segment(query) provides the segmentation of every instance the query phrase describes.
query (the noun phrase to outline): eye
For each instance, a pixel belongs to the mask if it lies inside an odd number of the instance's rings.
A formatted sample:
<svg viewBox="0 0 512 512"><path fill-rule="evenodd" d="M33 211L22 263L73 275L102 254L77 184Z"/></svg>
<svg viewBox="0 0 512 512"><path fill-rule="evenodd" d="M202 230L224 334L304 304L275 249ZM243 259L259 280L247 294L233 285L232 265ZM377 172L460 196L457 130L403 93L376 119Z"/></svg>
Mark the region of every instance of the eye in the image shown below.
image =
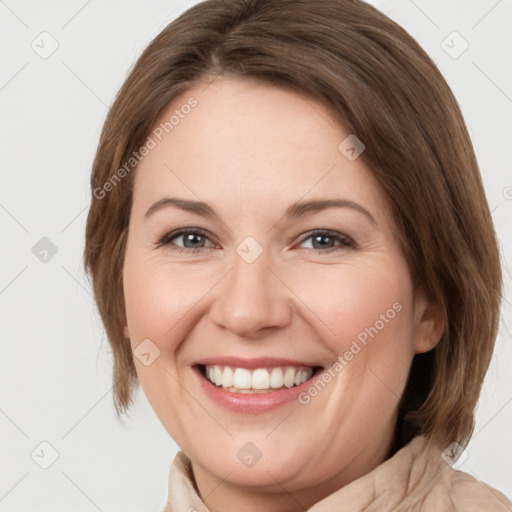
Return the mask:
<svg viewBox="0 0 512 512"><path fill-rule="evenodd" d="M214 245L209 246L205 245L206 241L210 241L209 234L205 231L201 229L184 229L169 233L160 238L157 244L158 247L165 246L171 246L172 250L179 252L188 252L197 253L214 246ZM321 249L316 252L329 252L349 248L355 248L355 244L352 239L347 236L337 232L329 230L316 230L309 233L302 239L301 244L311 239L312 241L312 247L306 249ZM183 245L178 245L172 241L178 240L182 240ZM334 245L328 241L334 242L338 241L338 245Z"/></svg>
<svg viewBox="0 0 512 512"><path fill-rule="evenodd" d="M170 245L175 246L171 248L179 252L200 252L202 249L209 248L204 246L204 242L209 239L206 231L199 229L183 229L164 235L158 242L158 246ZM184 246L179 246L172 242L174 239L182 239Z"/></svg>
<svg viewBox="0 0 512 512"><path fill-rule="evenodd" d="M329 230L315 230L303 238L301 244L311 239L313 249L321 249L321 252L330 252L333 250L337 250L349 248L355 248L355 244L352 239L347 236L337 232ZM338 246L333 245L330 241L334 242L336 239L339 243Z"/></svg>

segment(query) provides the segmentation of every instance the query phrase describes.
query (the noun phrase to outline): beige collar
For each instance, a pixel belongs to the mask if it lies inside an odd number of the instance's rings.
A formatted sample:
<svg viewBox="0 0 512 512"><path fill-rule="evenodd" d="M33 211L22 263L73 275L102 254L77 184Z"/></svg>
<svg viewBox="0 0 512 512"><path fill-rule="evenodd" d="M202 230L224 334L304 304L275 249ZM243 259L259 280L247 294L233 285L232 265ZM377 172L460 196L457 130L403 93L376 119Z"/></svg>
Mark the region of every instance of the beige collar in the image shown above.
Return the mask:
<svg viewBox="0 0 512 512"><path fill-rule="evenodd" d="M441 456L441 450L434 447L429 448L425 437L418 436L389 459L370 472L328 496L310 508L308 512L357 512L384 511L451 512L455 511L474 512L481 511L506 512L512 511L512 504L503 494L466 473L454 470ZM164 512L210 512L195 489L191 463L183 452L179 450L171 466L169 474L169 498Z"/></svg>

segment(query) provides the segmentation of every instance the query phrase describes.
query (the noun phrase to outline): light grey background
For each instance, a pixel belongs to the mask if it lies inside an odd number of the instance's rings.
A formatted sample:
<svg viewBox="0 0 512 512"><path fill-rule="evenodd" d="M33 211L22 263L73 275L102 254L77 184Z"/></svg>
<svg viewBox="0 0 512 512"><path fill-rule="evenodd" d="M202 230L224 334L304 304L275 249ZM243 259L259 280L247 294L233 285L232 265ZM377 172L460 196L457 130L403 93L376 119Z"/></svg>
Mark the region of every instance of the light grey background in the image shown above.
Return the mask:
<svg viewBox="0 0 512 512"><path fill-rule="evenodd" d="M168 469L178 448L159 422L141 390L136 396L136 405L124 428L114 420L111 387L111 353L94 306L89 285L81 269L85 222L89 203L89 174L100 131L107 109L137 56L161 29L196 1L128 0L0 1L0 43L3 49L0 63L1 151L0 219L2 230L2 264L0 268L0 299L2 334L0 420L1 435L0 506L1 511L161 511L166 500ZM475 435L468 448L469 456L461 468L512 497L512 364L510 279L512 200L512 58L512 2L508 0L463 1L383 0L371 2L409 31L433 58L457 97L472 136L501 245L505 274L506 297L503 303L501 331L480 402ZM57 253L43 263L31 250L45 236L56 246ZM47 470L40 466L52 462L52 448L40 443L48 442L59 456ZM53 44L59 47L48 57Z"/></svg>

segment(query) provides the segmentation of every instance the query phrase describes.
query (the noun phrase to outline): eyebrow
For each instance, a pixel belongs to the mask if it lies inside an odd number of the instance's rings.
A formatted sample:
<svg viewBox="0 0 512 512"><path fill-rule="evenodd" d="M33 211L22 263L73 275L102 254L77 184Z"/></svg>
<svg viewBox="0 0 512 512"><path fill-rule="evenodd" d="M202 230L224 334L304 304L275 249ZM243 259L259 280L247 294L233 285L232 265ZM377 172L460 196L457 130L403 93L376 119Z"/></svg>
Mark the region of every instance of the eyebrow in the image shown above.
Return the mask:
<svg viewBox="0 0 512 512"><path fill-rule="evenodd" d="M366 216L376 227L377 223L369 211L358 203L345 199L323 199L321 200L299 201L292 204L286 209L284 218L297 218L316 213L329 208L352 208ZM215 210L208 204L204 202L172 197L165 197L154 203L147 211L145 215L146 220L156 212L171 206L208 218L216 216Z"/></svg>

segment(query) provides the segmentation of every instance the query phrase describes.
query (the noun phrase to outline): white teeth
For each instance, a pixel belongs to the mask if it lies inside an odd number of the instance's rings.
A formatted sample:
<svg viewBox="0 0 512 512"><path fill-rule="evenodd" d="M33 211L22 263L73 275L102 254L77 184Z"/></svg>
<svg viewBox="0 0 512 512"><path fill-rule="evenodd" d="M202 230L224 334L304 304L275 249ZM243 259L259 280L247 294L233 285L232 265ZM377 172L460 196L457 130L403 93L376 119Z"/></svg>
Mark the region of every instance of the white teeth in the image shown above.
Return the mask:
<svg viewBox="0 0 512 512"><path fill-rule="evenodd" d="M252 389L268 389L270 385L269 383L270 379L268 371L265 369L258 369L253 372L252 377Z"/></svg>
<svg viewBox="0 0 512 512"><path fill-rule="evenodd" d="M234 374L233 370L229 367L226 366L224 369L222 383L223 387L229 388L233 386Z"/></svg>
<svg viewBox="0 0 512 512"><path fill-rule="evenodd" d="M220 367L216 366L214 366L214 375L215 383L217 386L221 386L223 381L223 376Z"/></svg>
<svg viewBox="0 0 512 512"><path fill-rule="evenodd" d="M236 368L234 372L233 386L240 389L251 389L251 374L249 370L242 368Z"/></svg>
<svg viewBox="0 0 512 512"><path fill-rule="evenodd" d="M255 393L265 391L271 391L285 387L290 388L301 384L311 378L313 371L313 367L277 367L269 369L263 368L259 368L251 371L245 368L233 368L228 366L216 365L207 365L205 368L205 375L208 380L217 386L221 386L231 392L248 393Z"/></svg>
<svg viewBox="0 0 512 512"><path fill-rule="evenodd" d="M278 367L273 369L270 375L270 387L273 388L281 388L283 385L283 372L281 368Z"/></svg>
<svg viewBox="0 0 512 512"><path fill-rule="evenodd" d="M293 387L295 379L295 376L296 372L294 368L287 368L284 374L284 385L289 388Z"/></svg>

